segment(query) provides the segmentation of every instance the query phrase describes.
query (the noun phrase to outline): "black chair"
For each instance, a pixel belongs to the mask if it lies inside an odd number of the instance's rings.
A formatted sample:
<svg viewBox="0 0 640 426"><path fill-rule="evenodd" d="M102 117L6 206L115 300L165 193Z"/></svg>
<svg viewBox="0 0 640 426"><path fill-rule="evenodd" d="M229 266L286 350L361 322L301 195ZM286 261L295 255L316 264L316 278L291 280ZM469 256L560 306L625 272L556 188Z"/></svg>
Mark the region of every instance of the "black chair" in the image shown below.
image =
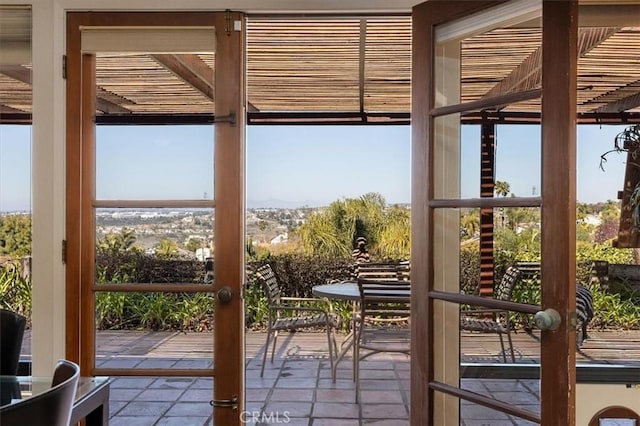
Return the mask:
<svg viewBox="0 0 640 426"><path fill-rule="evenodd" d="M26 317L6 309L0 309L0 375L7 376L13 376L17 375L20 355L26 323Z"/></svg>
<svg viewBox="0 0 640 426"><path fill-rule="evenodd" d="M80 370L78 365L62 359L56 366L52 381L52 387L46 391L18 402L0 407L0 425L5 426L69 426Z"/></svg>
<svg viewBox="0 0 640 426"><path fill-rule="evenodd" d="M0 376L0 406L3 406L9 404L14 400L21 399L21 394L20 383L17 376Z"/></svg>

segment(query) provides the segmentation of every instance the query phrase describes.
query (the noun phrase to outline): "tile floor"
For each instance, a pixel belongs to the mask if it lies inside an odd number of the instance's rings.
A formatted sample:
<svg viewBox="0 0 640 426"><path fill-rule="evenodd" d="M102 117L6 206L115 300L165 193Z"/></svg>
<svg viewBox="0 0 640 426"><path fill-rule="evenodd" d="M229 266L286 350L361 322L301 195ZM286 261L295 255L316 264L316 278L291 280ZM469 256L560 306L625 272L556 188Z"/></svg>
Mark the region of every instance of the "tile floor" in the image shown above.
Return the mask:
<svg viewBox="0 0 640 426"><path fill-rule="evenodd" d="M409 359L403 355L382 354L362 362L362 404L356 404L350 355L339 364L336 383L331 380L326 353L326 342L324 333L301 333L285 334L279 339L274 363L267 361L263 378L260 374L265 334L251 331L246 333L246 412L243 416L247 424L260 425L284 424L312 426L383 425L408 425L409 377ZM145 426L168 425L195 426L212 425L212 379L187 377L112 377L110 408L110 425ZM151 368L194 368L211 367L212 334L199 333L124 331L100 331L96 337L96 365L102 367ZM580 362L637 362L640 358L640 332L593 331L591 337L576 355ZM508 380L462 379L462 387L503 401L510 402L533 412L539 412L539 388L537 380ZM533 423L463 401L460 408L461 426L529 426ZM466 362L502 362L496 337L476 335L461 338L462 360ZM535 336L519 333L513 337L519 363L533 363L539 359L539 342ZM30 332L26 331L22 354L25 361L30 358Z"/></svg>
<svg viewBox="0 0 640 426"><path fill-rule="evenodd" d="M409 358L401 354L380 354L361 362L361 404L355 403L355 385L352 378L351 358L347 356L338 366L336 382L332 380L325 352L326 341L323 334L297 333L282 336L279 340L274 362L267 361L264 376L260 377L264 333L249 333L247 337L246 400L244 418L248 424L259 425L286 424L290 425L323 426L387 425L392 426L409 425ZM111 383L110 414L112 426L143 426L168 425L195 426L212 425L210 400L213 379L177 377L117 377ZM201 346L195 343L195 335L175 334L169 335L131 335L117 339L103 333L97 346L104 348L99 364L106 366L129 366L133 368L145 368L151 365L201 365L206 359L199 359ZM534 412L539 411L537 381L489 380L465 379L462 387L517 404ZM533 424L474 404L462 403L460 425L471 426L533 425ZM184 354L177 358L180 346Z"/></svg>

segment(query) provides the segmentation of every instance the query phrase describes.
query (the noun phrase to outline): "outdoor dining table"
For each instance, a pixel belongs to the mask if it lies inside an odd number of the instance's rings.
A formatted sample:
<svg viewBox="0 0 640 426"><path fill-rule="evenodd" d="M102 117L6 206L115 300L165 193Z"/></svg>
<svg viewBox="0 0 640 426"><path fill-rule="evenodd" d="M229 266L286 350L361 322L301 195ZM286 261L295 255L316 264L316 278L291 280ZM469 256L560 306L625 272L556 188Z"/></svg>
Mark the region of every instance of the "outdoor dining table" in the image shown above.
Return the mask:
<svg viewBox="0 0 640 426"><path fill-rule="evenodd" d="M340 346L340 350L334 363L332 374L335 382L337 367L338 363L342 360L349 350L354 348L356 324L358 319L358 308L361 298L359 288L357 282L342 282L331 284L323 284L312 287L312 293L315 297L326 298L333 300L352 301L352 309L351 326L349 332ZM402 297L410 298L410 292L408 291ZM355 358L354 361L354 374L353 378L355 381Z"/></svg>
<svg viewBox="0 0 640 426"><path fill-rule="evenodd" d="M335 300L343 300L355 302L360 302L360 294L357 282L340 282L340 283L317 285L312 288L312 292L315 297L323 297ZM393 295L399 295L400 300L404 300L406 298L410 298L410 291L399 290L397 291L393 290ZM382 290L378 292L382 298L385 298L386 291ZM390 299L386 298L387 302Z"/></svg>
<svg viewBox="0 0 640 426"><path fill-rule="evenodd" d="M336 357L333 367L332 375L335 382L336 376L337 364L342 360L349 350L353 349L355 341L355 324L357 316L358 303L360 299L360 295L357 282L340 282L340 283L317 285L312 288L312 292L314 296L333 300L352 301L352 311L351 326L348 333L340 346L340 350ZM354 381L355 379L355 369L354 371Z"/></svg>
<svg viewBox="0 0 640 426"><path fill-rule="evenodd" d="M312 291L313 295L317 297L324 297L335 300L360 301L360 294L357 282L339 282L341 283L328 284L313 286Z"/></svg>

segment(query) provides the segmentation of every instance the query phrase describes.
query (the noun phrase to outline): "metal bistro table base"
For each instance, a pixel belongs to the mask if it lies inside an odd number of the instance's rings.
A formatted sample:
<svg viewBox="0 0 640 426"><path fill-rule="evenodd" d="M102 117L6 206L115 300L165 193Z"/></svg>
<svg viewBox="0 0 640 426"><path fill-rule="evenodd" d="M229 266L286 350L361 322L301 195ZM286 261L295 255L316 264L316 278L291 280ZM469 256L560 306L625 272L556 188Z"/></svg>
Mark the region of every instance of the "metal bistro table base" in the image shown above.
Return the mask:
<svg viewBox="0 0 640 426"><path fill-rule="evenodd" d="M327 298L334 300L346 300L352 302L352 309L351 326L348 334L340 345L340 350L336 357L333 367L332 376L335 383L338 363L342 360L348 351L354 347L358 305L360 300L360 293L356 282L342 282L342 283L319 285L313 287L312 292L315 297ZM353 361L353 379L355 382L355 358Z"/></svg>

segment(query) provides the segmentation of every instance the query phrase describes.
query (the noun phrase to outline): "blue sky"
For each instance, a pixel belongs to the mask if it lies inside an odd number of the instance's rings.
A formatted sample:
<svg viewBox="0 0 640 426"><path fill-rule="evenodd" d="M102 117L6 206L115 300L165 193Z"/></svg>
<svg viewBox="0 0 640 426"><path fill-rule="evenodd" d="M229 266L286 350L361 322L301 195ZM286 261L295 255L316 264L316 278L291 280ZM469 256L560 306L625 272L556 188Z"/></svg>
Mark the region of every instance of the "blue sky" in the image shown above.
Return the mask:
<svg viewBox="0 0 640 426"><path fill-rule="evenodd" d="M249 207L323 205L344 197L357 197L368 192L380 192L389 203L405 203L410 201L410 126L250 126L247 130L247 203ZM163 198L192 199L213 198L212 144L213 132L211 126L134 126L123 128L101 125L98 129L97 196L103 199L159 199ZM615 153L609 154L604 173L599 167L600 155L613 148L615 136L626 126L585 126L578 127L578 201L589 203L614 199L623 186L625 155ZM496 179L508 181L514 194L524 196L540 193L540 126L512 126L498 126L496 138ZM31 150L30 146L31 130L29 126L0 126L0 211L30 210L31 204ZM462 197L476 197L479 193L479 127L464 125L462 136Z"/></svg>

